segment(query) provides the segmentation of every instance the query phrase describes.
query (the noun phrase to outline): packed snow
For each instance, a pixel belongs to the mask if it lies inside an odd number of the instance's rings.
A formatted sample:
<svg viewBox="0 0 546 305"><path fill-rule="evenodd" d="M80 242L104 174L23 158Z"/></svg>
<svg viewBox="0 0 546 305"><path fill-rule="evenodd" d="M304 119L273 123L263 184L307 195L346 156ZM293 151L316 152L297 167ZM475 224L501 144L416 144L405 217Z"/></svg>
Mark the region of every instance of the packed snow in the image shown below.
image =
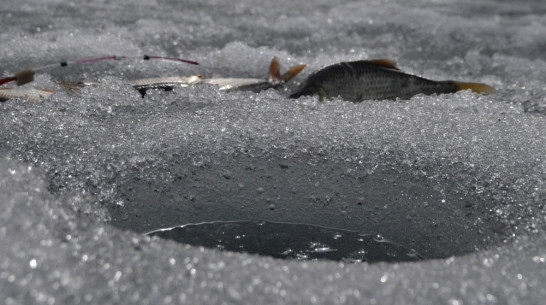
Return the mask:
<svg viewBox="0 0 546 305"><path fill-rule="evenodd" d="M0 13L0 78L24 69L67 60L112 55L160 55L197 60L201 65L131 59L83 64L39 72L25 88L46 88L56 92L49 98L35 103L19 98L0 103L0 243L0 301L4 304L170 304L541 304L546 297L546 184L546 5L545 1L378 1L160 1L3 1ZM146 232L189 223L256 220L308 224L381 235L419 252L426 260L402 263L351 264L345 261L297 261L198 247L150 236ZM414 97L403 101L367 101L356 104L336 98L320 102L317 97L286 98L312 72L336 62L375 58L393 59L401 70L433 79L481 82L497 88L494 94L482 95L464 91L453 94ZM199 74L208 77L266 78L269 61L277 55L283 69L302 62L308 66L285 87L256 93L241 91L226 92L213 85L178 87L171 91L150 90L144 98L129 83L138 78ZM66 91L58 81L94 81L100 85Z"/></svg>

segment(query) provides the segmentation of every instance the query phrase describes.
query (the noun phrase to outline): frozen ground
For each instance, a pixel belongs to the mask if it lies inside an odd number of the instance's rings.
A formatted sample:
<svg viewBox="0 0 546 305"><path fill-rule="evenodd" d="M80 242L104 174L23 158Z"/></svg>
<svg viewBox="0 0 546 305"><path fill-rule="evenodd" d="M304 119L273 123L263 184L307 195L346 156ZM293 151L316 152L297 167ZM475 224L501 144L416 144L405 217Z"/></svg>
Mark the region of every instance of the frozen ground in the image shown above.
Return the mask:
<svg viewBox="0 0 546 305"><path fill-rule="evenodd" d="M200 67L162 62L121 61L83 65L39 74L31 86L59 89L54 79L101 81L102 85L73 96L60 92L45 102L13 100L0 104L0 205L0 299L3 304L123 304L133 302L144 304L343 304L541 304L546 297L546 210L546 85L546 5L544 1L240 1L91 1L87 2L3 0L0 15L0 75L6 76L17 70L63 60L116 54L180 56L200 61ZM128 79L198 73L209 76L263 77L272 56L277 55L284 67L298 63L310 64L287 90L315 70L337 61L384 57L397 61L401 69L432 78L484 82L498 88L497 93L485 97L468 92L430 97L418 96L408 101L373 101L356 104L335 100L319 103L316 98L286 99L287 91L225 93L206 86L175 89L171 92L151 92L144 100L128 84ZM348 264L332 262L297 262L193 247L146 236L142 232L189 222L251 219L315 224L378 234L412 247L430 259L424 261L399 264Z"/></svg>

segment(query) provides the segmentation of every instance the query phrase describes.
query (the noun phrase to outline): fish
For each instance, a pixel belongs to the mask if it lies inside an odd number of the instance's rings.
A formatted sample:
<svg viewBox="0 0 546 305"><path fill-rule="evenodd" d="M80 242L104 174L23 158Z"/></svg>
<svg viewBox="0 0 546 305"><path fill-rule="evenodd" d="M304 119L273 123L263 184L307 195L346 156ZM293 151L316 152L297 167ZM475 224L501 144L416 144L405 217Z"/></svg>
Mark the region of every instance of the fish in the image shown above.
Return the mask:
<svg viewBox="0 0 546 305"><path fill-rule="evenodd" d="M224 78L220 77L210 78L205 78L199 75L176 77L164 77L143 79L131 82L134 88L136 89L144 96L146 90L153 89L161 89L170 90L177 86L186 86L198 84L206 84L219 86L219 90L226 91L247 91L258 92L273 88L277 88L288 82L297 75L305 68L305 64L294 65L281 75L279 62L277 57L273 57L269 67L267 79L255 78Z"/></svg>
<svg viewBox="0 0 546 305"><path fill-rule="evenodd" d="M303 96L318 96L320 100L340 97L344 100L354 102L361 102L365 100L379 100L408 99L418 94L428 95L450 93L468 89L480 93L489 93L494 92L494 88L485 84L453 81L436 81L402 72L393 61L385 59L377 59L373 60L363 60L348 62L343 62L328 66L311 74L289 97L296 98Z"/></svg>
<svg viewBox="0 0 546 305"><path fill-rule="evenodd" d="M47 89L38 89L32 88L28 89L24 89L16 88L18 89L6 88L0 88L0 102L4 102L10 99L17 98L22 98L31 101L35 102L43 99L47 99L55 92Z"/></svg>
<svg viewBox="0 0 546 305"><path fill-rule="evenodd" d="M177 87L186 87L194 85L206 84L218 86L221 91L247 91L258 92L272 88L277 89L292 79L302 71L306 65L302 64L295 65L288 69L285 73L281 74L278 58L274 57L271 62L269 68L267 78L224 78L220 77L206 78L200 75L162 77L139 79L130 81L130 84L144 97L148 90L155 89L171 90ZM37 101L48 98L55 92L47 89L0 88L0 102L19 97L31 101ZM101 85L99 83L93 82L58 82L63 89L71 94L84 87Z"/></svg>

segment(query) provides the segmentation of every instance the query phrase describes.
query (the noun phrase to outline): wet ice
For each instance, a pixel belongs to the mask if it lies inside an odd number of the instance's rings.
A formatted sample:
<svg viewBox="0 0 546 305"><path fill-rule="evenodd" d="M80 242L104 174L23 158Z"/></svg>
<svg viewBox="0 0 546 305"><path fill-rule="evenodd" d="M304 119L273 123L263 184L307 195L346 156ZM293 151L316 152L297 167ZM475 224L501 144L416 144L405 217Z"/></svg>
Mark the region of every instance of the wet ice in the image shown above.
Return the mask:
<svg viewBox="0 0 546 305"><path fill-rule="evenodd" d="M398 243L386 240L380 235L365 234L357 232L303 224L260 221L232 221L230 222L215 222L192 224L187 224L171 228L160 229L147 234L151 236L156 236L177 241L181 243L220 249L227 251L248 253L284 259L309 260L326 260L341 261L349 263L401 262L416 261L424 258L413 249L409 249Z"/></svg>

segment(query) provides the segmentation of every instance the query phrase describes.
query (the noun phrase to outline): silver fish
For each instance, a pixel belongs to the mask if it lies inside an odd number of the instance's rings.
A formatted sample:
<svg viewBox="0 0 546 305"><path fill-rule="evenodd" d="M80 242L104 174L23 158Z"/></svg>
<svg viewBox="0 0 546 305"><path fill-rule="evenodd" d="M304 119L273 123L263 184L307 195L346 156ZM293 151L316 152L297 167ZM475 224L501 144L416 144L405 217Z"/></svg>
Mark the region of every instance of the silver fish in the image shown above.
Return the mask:
<svg viewBox="0 0 546 305"><path fill-rule="evenodd" d="M50 90L46 89L33 89L35 88L27 89L18 89L4 88L0 88L0 102L3 102L13 98L23 98L30 101L35 102L40 100L49 98L54 92Z"/></svg>
<svg viewBox="0 0 546 305"><path fill-rule="evenodd" d="M393 61L382 59L376 60L365 60L349 62L344 62L328 66L310 75L295 92L290 95L291 99L309 95L318 95L320 99L338 97L348 101L359 102L364 100L403 99L408 99L417 94L434 94L451 93L461 90L470 89L475 92L486 93L494 91L492 87L484 84L474 83L467 83L452 81L435 81L404 73L397 68Z"/></svg>
<svg viewBox="0 0 546 305"><path fill-rule="evenodd" d="M147 90L154 89L158 89L171 90L175 87L185 87L193 85L204 84L216 85L221 90L230 91L235 90L259 92L271 88L277 88L289 81L303 70L306 65L302 64L293 66L287 71L281 75L280 68L277 57L274 57L270 64L267 79L249 78L205 78L199 75L150 78L135 80L131 81L131 85L136 89L144 96ZM55 92L45 89L27 89L19 88L15 89L7 88L0 88L0 102L13 98L19 97L32 101L38 101L41 99L46 99ZM98 83L90 82L58 82L68 93L78 92L82 87L99 85Z"/></svg>
<svg viewBox="0 0 546 305"><path fill-rule="evenodd" d="M274 57L270 64L267 79L251 78L207 78L197 75L191 76L155 78L143 79L131 82L133 86L144 96L147 89L164 89L169 90L177 86L186 86L198 84L208 84L218 86L220 90L227 91L237 90L258 92L272 88L277 88L289 81L303 70L306 65L302 64L293 66L281 76L279 63L277 57Z"/></svg>

